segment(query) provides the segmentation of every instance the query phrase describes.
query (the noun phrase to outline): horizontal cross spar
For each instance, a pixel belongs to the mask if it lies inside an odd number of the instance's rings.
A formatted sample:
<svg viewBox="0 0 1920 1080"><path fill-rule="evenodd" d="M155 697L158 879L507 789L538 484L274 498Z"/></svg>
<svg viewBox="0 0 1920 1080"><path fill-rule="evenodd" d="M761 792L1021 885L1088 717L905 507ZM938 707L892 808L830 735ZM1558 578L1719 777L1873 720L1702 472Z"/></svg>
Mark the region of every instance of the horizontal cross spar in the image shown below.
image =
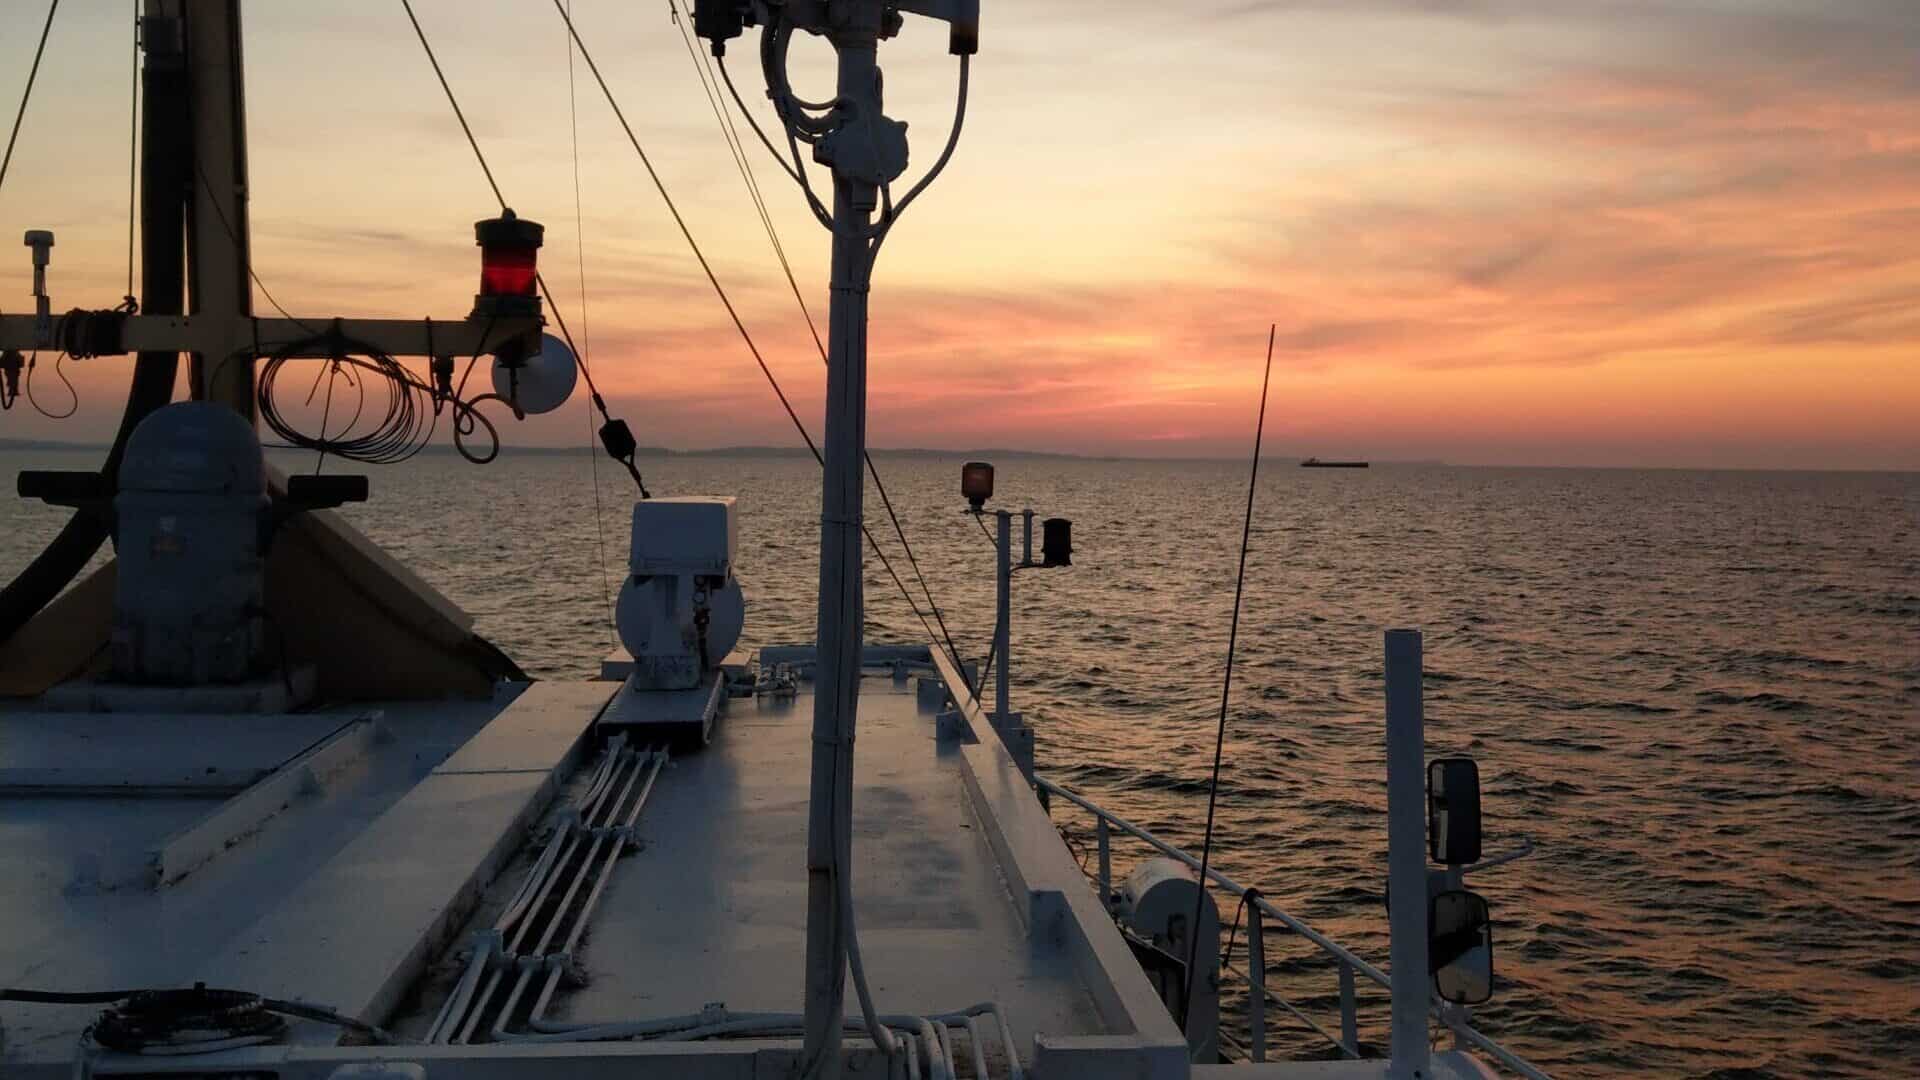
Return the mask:
<svg viewBox="0 0 1920 1080"><path fill-rule="evenodd" d="M332 355L324 339L336 333L356 347L372 346L391 356L464 356L491 353L517 340L536 346L543 322L537 317L433 320L234 318L155 315L126 317L118 332L117 348L87 348L91 355L111 355L147 351L177 351L219 355L258 347L261 352L277 352L289 345L315 341L286 355L321 358ZM53 351L60 347L62 317L55 317L52 343L39 337L34 315L0 315L0 349Z"/></svg>

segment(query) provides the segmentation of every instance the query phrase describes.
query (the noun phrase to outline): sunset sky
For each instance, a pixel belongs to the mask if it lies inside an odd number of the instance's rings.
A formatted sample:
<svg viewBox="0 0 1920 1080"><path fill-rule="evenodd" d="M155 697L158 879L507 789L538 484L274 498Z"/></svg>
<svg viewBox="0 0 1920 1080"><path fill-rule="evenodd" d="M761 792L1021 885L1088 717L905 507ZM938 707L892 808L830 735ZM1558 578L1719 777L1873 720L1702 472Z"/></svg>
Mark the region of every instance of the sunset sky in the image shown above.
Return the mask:
<svg viewBox="0 0 1920 1080"><path fill-rule="evenodd" d="M1891 0L986 0L967 131L954 165L887 242L873 294L870 437L876 446L999 447L1154 456L1237 456L1248 447L1268 323L1279 323L1268 443L1274 452L1485 463L1920 468L1920 4ZM549 225L543 264L610 400L647 444L696 447L798 442L582 67L578 91L585 230L576 228L564 29L547 0L416 0L416 6L516 210ZM258 0L246 6L255 268L296 315L464 316L477 276L471 224L494 207L397 0ZM128 3L67 0L0 205L0 309L30 309L26 227L55 228L54 306L111 307L123 292L128 128ZM665 1L575 0L577 23L771 363L816 433L825 373L727 151ZM883 50L891 114L912 122L916 176L946 137L956 76L942 30L916 19ZM0 437L100 439L117 421L129 360L72 363L82 409L61 425L19 408L0 417ZM827 238L763 153L753 159L814 314L824 328ZM0 106L11 120L45 5L14 0L0 17ZM509 431L516 443L578 443L587 423L576 406ZM825 48L796 46L802 94L824 96ZM735 76L759 86L752 48L735 48ZM589 309L583 319L576 256L584 251Z"/></svg>

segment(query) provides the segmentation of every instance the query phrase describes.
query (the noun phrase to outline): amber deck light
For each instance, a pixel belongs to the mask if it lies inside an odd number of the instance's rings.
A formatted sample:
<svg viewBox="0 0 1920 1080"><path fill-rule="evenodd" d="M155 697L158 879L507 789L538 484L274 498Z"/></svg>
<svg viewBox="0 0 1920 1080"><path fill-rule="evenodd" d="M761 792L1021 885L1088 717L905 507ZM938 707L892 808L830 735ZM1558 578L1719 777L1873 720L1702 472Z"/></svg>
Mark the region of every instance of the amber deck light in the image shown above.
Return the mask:
<svg viewBox="0 0 1920 1080"><path fill-rule="evenodd" d="M509 208L498 218L480 221L475 224L476 241L481 250L481 282L474 309L475 318L507 318L539 315L537 253L543 243L544 227L538 223L520 219Z"/></svg>
<svg viewBox="0 0 1920 1080"><path fill-rule="evenodd" d="M992 497L994 489L994 468L990 463L980 462L969 462L963 465L961 480L962 492L974 511L980 511L988 499Z"/></svg>

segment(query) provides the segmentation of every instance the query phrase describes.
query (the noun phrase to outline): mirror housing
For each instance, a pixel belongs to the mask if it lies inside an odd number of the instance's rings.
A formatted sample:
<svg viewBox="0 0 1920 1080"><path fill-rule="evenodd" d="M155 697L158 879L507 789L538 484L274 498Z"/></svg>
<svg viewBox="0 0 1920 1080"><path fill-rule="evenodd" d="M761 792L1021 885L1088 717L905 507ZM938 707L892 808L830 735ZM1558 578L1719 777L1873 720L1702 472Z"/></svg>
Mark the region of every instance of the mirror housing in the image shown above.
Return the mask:
<svg viewBox="0 0 1920 1080"><path fill-rule="evenodd" d="M1493 986L1493 957L1490 910L1487 901L1477 893L1456 889L1436 893L1429 903L1429 967L1435 993L1448 1002L1463 1005L1477 1005L1491 999Z"/></svg>
<svg viewBox="0 0 1920 1080"><path fill-rule="evenodd" d="M1433 760L1427 768L1429 853L1433 861L1450 866L1463 866L1481 860L1482 838L1479 777L1476 763L1469 757L1450 757Z"/></svg>

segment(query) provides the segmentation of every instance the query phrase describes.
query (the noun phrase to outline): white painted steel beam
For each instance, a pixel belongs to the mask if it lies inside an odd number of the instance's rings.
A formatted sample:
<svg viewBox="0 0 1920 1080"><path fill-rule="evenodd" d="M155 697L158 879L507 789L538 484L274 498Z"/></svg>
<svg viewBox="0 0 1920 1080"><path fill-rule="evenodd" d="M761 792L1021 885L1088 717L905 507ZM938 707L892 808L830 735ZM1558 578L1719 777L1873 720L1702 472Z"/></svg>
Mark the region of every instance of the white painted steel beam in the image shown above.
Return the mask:
<svg viewBox="0 0 1920 1080"><path fill-rule="evenodd" d="M306 318L241 318L206 315L183 316L137 315L126 318L120 341L125 352L160 351L215 353L227 349L257 350L264 355L337 332L343 339L372 346L397 357L486 355L519 338L538 334L543 324L539 318L425 320ZM34 315L0 315L0 348L35 349ZM332 356L330 345L323 341L295 349L289 355L306 359Z"/></svg>

